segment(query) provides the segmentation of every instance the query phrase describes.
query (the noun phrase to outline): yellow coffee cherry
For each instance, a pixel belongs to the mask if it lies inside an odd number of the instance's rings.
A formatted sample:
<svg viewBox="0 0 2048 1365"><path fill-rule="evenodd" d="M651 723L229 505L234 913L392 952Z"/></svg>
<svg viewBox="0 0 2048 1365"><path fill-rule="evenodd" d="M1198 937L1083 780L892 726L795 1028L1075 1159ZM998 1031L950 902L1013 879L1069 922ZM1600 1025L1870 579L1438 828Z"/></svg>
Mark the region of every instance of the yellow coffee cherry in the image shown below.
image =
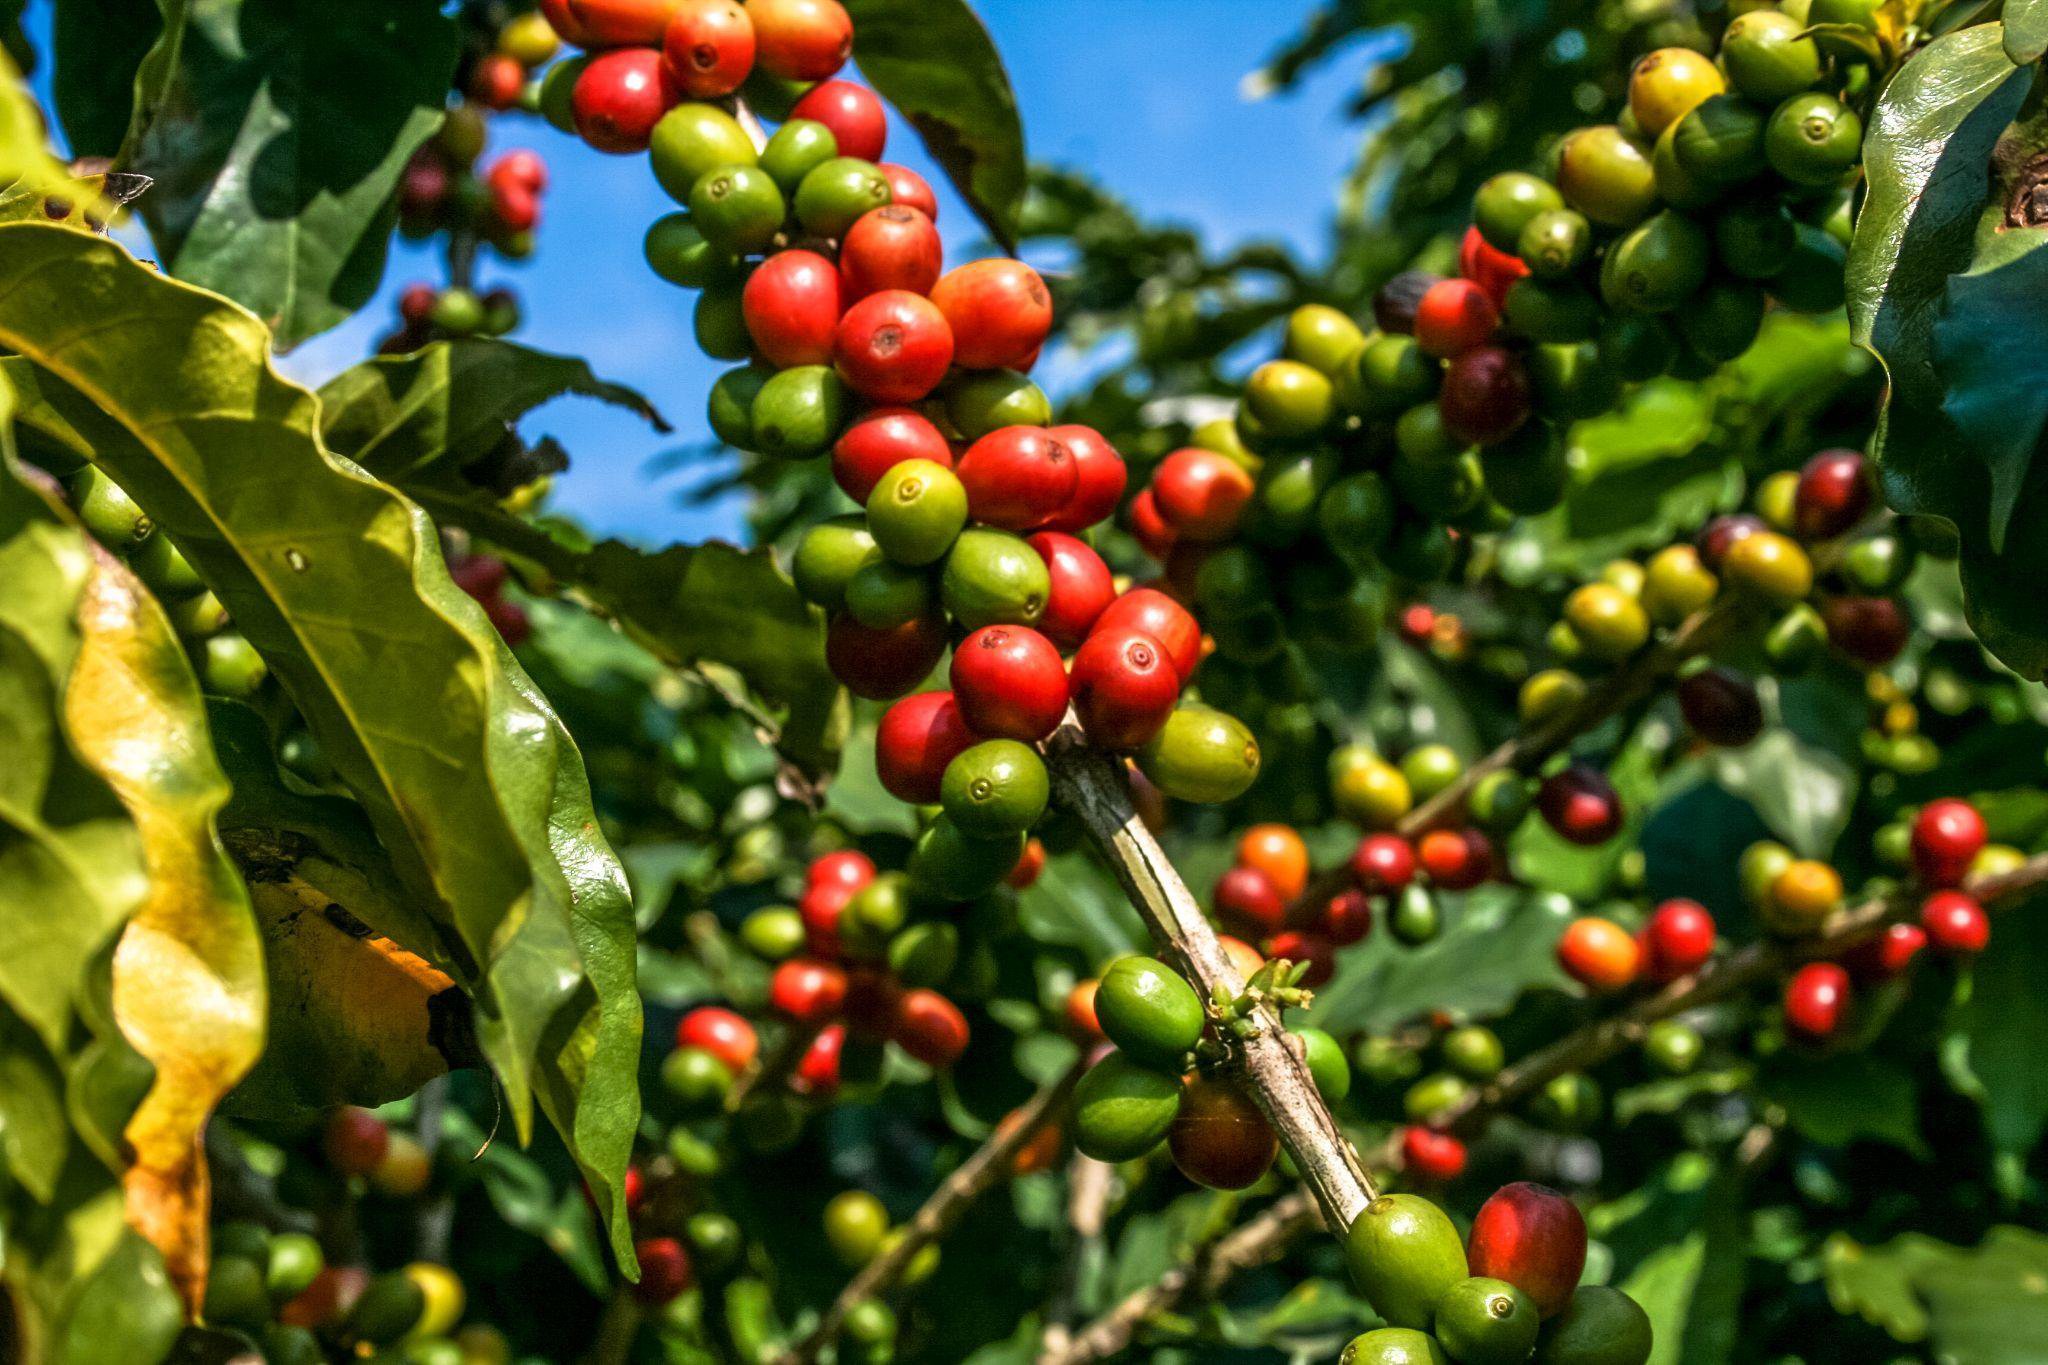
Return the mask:
<svg viewBox="0 0 2048 1365"><path fill-rule="evenodd" d="M1654 139L1701 103L1725 91L1725 80L1711 59L1691 49L1672 47L1653 51L1638 61L1631 75L1628 94L1629 110L1647 137Z"/></svg>
<svg viewBox="0 0 2048 1365"><path fill-rule="evenodd" d="M1681 544L1667 547L1652 557L1646 569L1641 597L1642 605L1656 624L1668 627L1675 626L1713 601L1719 590L1719 579L1706 567L1694 546Z"/></svg>
<svg viewBox="0 0 2048 1365"><path fill-rule="evenodd" d="M1598 658L1610 661L1623 659L1642 647L1648 638L1650 627L1648 616L1636 598L1609 582L1595 582L1583 586L1573 592L1565 603L1564 615L1574 634L1589 653Z"/></svg>

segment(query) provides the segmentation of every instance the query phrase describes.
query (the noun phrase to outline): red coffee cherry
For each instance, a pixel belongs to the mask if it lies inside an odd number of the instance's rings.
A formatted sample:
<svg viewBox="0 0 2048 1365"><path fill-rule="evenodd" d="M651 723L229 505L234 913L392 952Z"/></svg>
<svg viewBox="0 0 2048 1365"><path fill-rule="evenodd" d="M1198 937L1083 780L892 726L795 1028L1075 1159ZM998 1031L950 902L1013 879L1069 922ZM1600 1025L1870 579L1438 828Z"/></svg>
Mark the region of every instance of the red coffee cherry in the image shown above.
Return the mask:
<svg viewBox="0 0 2048 1365"><path fill-rule="evenodd" d="M938 691L915 694L893 703L877 726L875 744L877 774L884 788L897 799L913 805L932 805L940 801L942 777L949 762L977 742L951 692Z"/></svg>
<svg viewBox="0 0 2048 1365"><path fill-rule="evenodd" d="M891 189L893 203L922 211L934 224L939 215L939 205L932 188L926 179L909 168L893 163L878 163L877 167L883 174Z"/></svg>
<svg viewBox="0 0 2048 1365"><path fill-rule="evenodd" d="M1954 886L1963 881L1989 836L1983 817L1967 801L1944 797L1925 805L1913 823L1910 845L1913 865L1920 880L1930 887Z"/></svg>
<svg viewBox="0 0 2048 1365"><path fill-rule="evenodd" d="M1005 884L1016 890L1026 890L1035 883L1042 873L1048 859L1048 852L1043 842L1034 837L1027 840L1025 847L1016 864L1006 876Z"/></svg>
<svg viewBox="0 0 2048 1365"><path fill-rule="evenodd" d="M815 86L796 102L791 111L791 120L809 120L823 124L832 132L840 155L872 162L879 161L887 136L886 114L879 98L870 90L848 81L828 80Z"/></svg>
<svg viewBox="0 0 2048 1365"><path fill-rule="evenodd" d="M946 273L932 289L931 298L946 317L955 335L957 364L969 369L1017 368L1036 353L1050 331L1053 316L1051 295L1038 273L1023 262L1000 258L971 262Z"/></svg>
<svg viewBox="0 0 2048 1365"><path fill-rule="evenodd" d="M1049 429L1051 437L1066 447L1077 469L1076 490L1069 502L1045 522L1046 529L1078 533L1113 515L1126 487L1128 472L1122 456L1097 432L1085 426L1069 425Z"/></svg>
<svg viewBox="0 0 2048 1365"><path fill-rule="evenodd" d="M653 48L635 47L603 52L592 58L577 78L571 94L571 109L576 130L586 143L599 151L622 154L646 151L654 124L679 100L660 52Z"/></svg>
<svg viewBox="0 0 2048 1365"><path fill-rule="evenodd" d="M868 211L849 228L840 246L839 261L845 296L851 302L885 290L896 289L927 295L941 276L943 250L940 237L930 218L919 210L895 203Z"/></svg>
<svg viewBox="0 0 2048 1365"><path fill-rule="evenodd" d="M1201 631L1193 616L1182 606L1164 593L1152 588L1135 588L1119 596L1099 617L1094 632L1125 628L1146 634L1163 646L1183 686L1192 679L1201 658Z"/></svg>
<svg viewBox="0 0 2048 1365"><path fill-rule="evenodd" d="M756 37L759 64L775 76L798 81L822 81L839 71L851 54L854 36L852 20L838 0L750 0L748 7ZM846 151L842 142L841 153L875 159L867 154Z"/></svg>
<svg viewBox="0 0 2048 1365"><path fill-rule="evenodd" d="M822 958L836 958L841 950L838 932L840 914L855 893L855 889L832 884L820 884L808 887L799 899L797 908L804 925L807 951Z"/></svg>
<svg viewBox="0 0 2048 1365"><path fill-rule="evenodd" d="M1423 295L1415 313L1414 332L1418 345L1427 354L1448 360L1492 340L1500 322L1499 309L1482 286L1465 278L1436 281Z"/></svg>
<svg viewBox="0 0 2048 1365"><path fill-rule="evenodd" d="M1603 773L1587 764L1574 764L1546 780L1539 789L1536 807L1553 830L1569 842L1585 846L1601 844L1618 833L1622 823L1621 802Z"/></svg>
<svg viewBox="0 0 2048 1365"><path fill-rule="evenodd" d="M1467 1152L1465 1144L1453 1135L1425 1127L1410 1125L1402 1133L1402 1168L1421 1183L1446 1183L1462 1176L1467 1164Z"/></svg>
<svg viewBox="0 0 2048 1365"><path fill-rule="evenodd" d="M1924 899L1920 912L1920 924L1925 933L1927 943L1936 951L1948 956L1970 955L1983 951L1990 937L1990 922L1981 904L1972 897L1960 891L1943 890Z"/></svg>
<svg viewBox="0 0 2048 1365"><path fill-rule="evenodd" d="M1524 424L1532 411L1532 388L1525 368L1514 353L1500 346L1477 346L1458 354L1446 370L1438 401L1445 429L1461 441L1477 445L1491 445L1506 439Z"/></svg>
<svg viewBox="0 0 2048 1365"><path fill-rule="evenodd" d="M1028 542L1047 566L1050 584L1046 605L1037 628L1063 650L1076 648L1084 641L1093 625L1117 595L1109 567L1092 547L1073 536L1053 531L1042 531L1028 537Z"/></svg>
<svg viewBox="0 0 2048 1365"><path fill-rule="evenodd" d="M518 103L525 81L525 70L517 60L504 54L492 53L481 57L472 68L466 91L471 101L484 108L499 111L509 109Z"/></svg>
<svg viewBox="0 0 2048 1365"><path fill-rule="evenodd" d="M1737 513L1716 517L1707 524L1696 539L1696 549L1701 559L1709 569L1719 572L1729 551L1736 542L1757 532L1770 529L1762 519L1752 514Z"/></svg>
<svg viewBox="0 0 2048 1365"><path fill-rule="evenodd" d="M406 287L399 299L399 310L402 320L410 325L423 325L433 310L440 293L432 284L416 283ZM471 596L478 595L472 591Z"/></svg>
<svg viewBox="0 0 2048 1365"><path fill-rule="evenodd" d="M321 1145L328 1162L337 1171L346 1175L367 1175L382 1163L390 1145L389 1129L385 1122L367 1109L346 1104L334 1110L328 1117L322 1130Z"/></svg>
<svg viewBox="0 0 2048 1365"><path fill-rule="evenodd" d="M758 1036L752 1024L743 1016L729 1009L705 1005L691 1011L678 1020L675 1037L677 1047L696 1047L715 1055L733 1074L742 1071L758 1056Z"/></svg>
<svg viewBox="0 0 2048 1365"><path fill-rule="evenodd" d="M1881 666L1892 661L1902 652L1910 637L1910 623L1900 603L1889 597L1844 595L1824 598L1820 603L1820 610L1831 643L1852 659L1869 667Z"/></svg>
<svg viewBox="0 0 2048 1365"><path fill-rule="evenodd" d="M1086 735L1095 746L1115 751L1135 750L1147 742L1165 725L1177 703L1183 685L1165 647L1150 634L1127 627L1102 628L1099 624L1075 653L1070 670L1071 701Z"/></svg>
<svg viewBox="0 0 2048 1365"><path fill-rule="evenodd" d="M1225 456L1205 449L1189 447L1169 454L1153 472L1151 490L1159 512L1178 538L1211 544L1232 538L1255 491L1254 479L1242 466Z"/></svg>
<svg viewBox="0 0 2048 1365"><path fill-rule="evenodd" d="M967 493L970 516L986 524L1022 533L1037 527L1071 501L1078 482L1078 469L1066 446L1041 427L1012 426L999 429L975 441L957 460L956 472Z"/></svg>
<svg viewBox="0 0 2048 1365"><path fill-rule="evenodd" d="M875 408L851 424L834 445L831 464L836 484L857 503L864 504L883 475L896 465L910 459L924 459L950 469L953 464L952 448L935 424L913 408L898 406Z"/></svg>
<svg viewBox="0 0 2048 1365"><path fill-rule="evenodd" d="M1819 1041L1832 1036L1840 1026L1850 999L1850 980L1843 968L1833 962L1814 962L1801 967L1790 979L1784 992L1783 1009L1786 1024L1793 1033L1808 1040Z"/></svg>
<svg viewBox="0 0 2048 1365"><path fill-rule="evenodd" d="M1278 1155L1278 1140L1254 1102L1232 1083L1196 1074L1183 1086L1181 1108L1168 1130L1167 1143L1175 1165L1191 1180L1212 1189L1231 1190L1247 1188L1264 1175Z"/></svg>
<svg viewBox="0 0 2048 1365"><path fill-rule="evenodd" d="M1312 930L1284 930L1271 936L1265 941L1264 948L1269 959L1284 959L1293 963L1308 963L1308 968L1301 980L1301 985L1312 990L1327 984L1335 975L1336 964L1335 955L1336 945L1326 936Z"/></svg>
<svg viewBox="0 0 2048 1365"><path fill-rule="evenodd" d="M868 296L852 306L837 323L831 356L839 373L854 392L875 403L910 404L928 396L944 377L954 357L954 339L944 317L928 299L905 290L888 290Z"/></svg>
<svg viewBox="0 0 2048 1365"><path fill-rule="evenodd" d="M1475 842L1469 831L1435 830L1423 834L1416 847L1418 860L1434 885L1446 890L1467 890L1482 883L1491 872L1489 851L1483 844Z"/></svg>
<svg viewBox="0 0 2048 1365"><path fill-rule="evenodd" d="M1583 1275L1587 1246L1586 1222L1573 1202L1557 1191L1532 1182L1517 1182L1503 1187L1483 1204L1475 1216L1468 1242L1468 1264L1471 1275L1504 1280L1526 1294L1545 1318L1563 1310Z"/></svg>
<svg viewBox="0 0 2048 1365"><path fill-rule="evenodd" d="M495 161L486 173L486 181L494 189L517 188L537 196L546 189L548 178L545 161L538 152L523 147L508 150Z"/></svg>
<svg viewBox="0 0 2048 1365"><path fill-rule="evenodd" d="M530 231L537 226L540 215L539 201L532 192L514 186L492 187L491 214L498 227L509 233Z"/></svg>
<svg viewBox="0 0 2048 1365"><path fill-rule="evenodd" d="M807 885L836 885L858 890L873 880L877 870L871 859L857 850L838 850L824 854L814 860L807 869Z"/></svg>
<svg viewBox="0 0 2048 1365"><path fill-rule="evenodd" d="M761 356L777 368L824 364L832 359L835 333L842 313L841 276L831 261L811 251L785 250L768 257L749 277L742 292L742 311L747 330Z"/></svg>
<svg viewBox="0 0 2048 1365"><path fill-rule="evenodd" d="M1362 890L1350 888L1330 897L1323 906L1319 922L1323 933L1337 946L1348 946L1362 941L1369 936L1373 926L1374 914L1371 898Z"/></svg>
<svg viewBox="0 0 2048 1365"><path fill-rule="evenodd" d="M980 628L968 636L954 652L950 674L953 692L970 727L982 737L1014 739L1029 743L1043 740L1058 726L1068 706L1068 684L1065 669L1056 647L1039 632L1023 626L999 625Z"/></svg>
<svg viewBox="0 0 2048 1365"><path fill-rule="evenodd" d="M1646 922L1640 938L1644 975L1654 982L1665 983L1698 970L1712 955L1716 934L1716 925L1710 913L1696 901L1676 897L1661 903Z"/></svg>
<svg viewBox="0 0 2048 1365"><path fill-rule="evenodd" d="M1687 724L1701 739L1716 746L1737 747L1753 741L1764 727L1764 715L1756 687L1750 679L1730 669L1716 665L1682 679L1677 688L1678 705Z"/></svg>
<svg viewBox="0 0 2048 1365"><path fill-rule="evenodd" d="M681 0L569 0L582 37L572 38L558 26L557 32L578 45L595 47L658 46L662 41L665 29ZM555 6L543 4L542 8L553 24Z"/></svg>
<svg viewBox="0 0 2048 1365"><path fill-rule="evenodd" d="M1147 487L1135 495L1126 510L1127 527L1144 552L1154 560L1164 563L1170 558L1178 533L1161 516L1152 488Z"/></svg>
<svg viewBox="0 0 2048 1365"><path fill-rule="evenodd" d="M945 652L948 637L943 622L927 616L888 630L874 630L847 616L839 616L829 624L826 643L827 662L836 678L857 696L873 700L890 700L907 694L928 676Z"/></svg>
<svg viewBox="0 0 2048 1365"><path fill-rule="evenodd" d="M949 1067L964 1053L969 1041L969 1024L957 1006L936 991L920 988L905 992L898 998L890 1037L910 1056L936 1069Z"/></svg>
<svg viewBox="0 0 2048 1365"><path fill-rule="evenodd" d="M1642 951L1635 938L1612 921L1599 917L1587 916L1576 919L1566 928L1557 945L1557 958L1564 971L1594 993L1608 993L1626 988L1636 980L1642 964Z"/></svg>
<svg viewBox="0 0 2048 1365"><path fill-rule="evenodd" d="M632 1288L633 1296L644 1305L656 1307L670 1303L694 1284L693 1268L686 1249L677 1238L664 1236L638 1239L634 1247L640 1270L640 1279Z"/></svg>
<svg viewBox="0 0 2048 1365"><path fill-rule="evenodd" d="M1375 833L1362 838L1350 860L1351 874L1364 891L1377 894L1396 894L1413 881L1417 870L1417 851L1406 839L1390 833Z"/></svg>
<svg viewBox="0 0 2048 1365"><path fill-rule="evenodd" d="M1928 942L1928 934L1916 924L1893 923L1879 933L1857 945L1841 960L1856 980L1876 983L1893 979L1904 972Z"/></svg>
<svg viewBox="0 0 2048 1365"><path fill-rule="evenodd" d="M846 973L837 965L808 958L792 958L778 964L771 978L769 993L769 1007L797 1024L812 1026L820 1025L837 1016L845 1005L848 987Z"/></svg>
<svg viewBox="0 0 2048 1365"><path fill-rule="evenodd" d="M1516 281L1530 274L1528 266L1517 256L1495 248L1487 242L1476 227L1468 227L1460 248L1460 273L1467 279L1479 285L1497 308L1503 305L1508 290Z"/></svg>
<svg viewBox="0 0 2048 1365"><path fill-rule="evenodd" d="M1212 902L1215 913L1228 924L1257 936L1274 933L1283 927L1287 912L1287 905L1267 875L1255 868L1234 865L1218 877L1212 892Z"/></svg>
<svg viewBox="0 0 2048 1365"><path fill-rule="evenodd" d="M694 100L716 99L731 94L745 81L755 64L757 41L754 26L747 10L733 0L681 0L662 37L663 52L673 81L684 94Z"/></svg>
<svg viewBox="0 0 2048 1365"><path fill-rule="evenodd" d="M821 1029L806 1048L793 1072L793 1087L803 1093L815 1096L830 1096L838 1090L841 1082L841 1063L847 1036L846 1026L831 1024Z"/></svg>
<svg viewBox="0 0 2048 1365"><path fill-rule="evenodd" d="M1807 540L1829 539L1842 534L1856 525L1867 513L1874 495L1874 481L1869 462L1861 452L1834 448L1814 455L1802 468L1794 495L1793 517L1795 533Z"/></svg>

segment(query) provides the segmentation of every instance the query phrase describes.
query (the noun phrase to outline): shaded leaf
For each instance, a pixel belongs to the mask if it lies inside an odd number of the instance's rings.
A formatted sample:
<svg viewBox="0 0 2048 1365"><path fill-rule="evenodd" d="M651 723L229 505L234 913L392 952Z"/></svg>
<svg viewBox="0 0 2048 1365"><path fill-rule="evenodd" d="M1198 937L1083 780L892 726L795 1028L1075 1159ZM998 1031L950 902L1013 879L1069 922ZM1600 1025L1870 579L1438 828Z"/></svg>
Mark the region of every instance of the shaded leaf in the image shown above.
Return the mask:
<svg viewBox="0 0 2048 1365"><path fill-rule="evenodd" d="M138 205L170 272L235 298L267 319L285 348L334 325L370 299L382 274L395 214L393 194L405 161L439 127L456 56L456 25L435 6L380 0L326 7L315 24L293 0L190 0L188 18L160 56L167 64L162 98L132 149L125 168L153 177L155 186Z"/></svg>
<svg viewBox="0 0 2048 1365"><path fill-rule="evenodd" d="M1960 1248L1913 1232L1878 1246L1862 1246L1842 1234L1830 1239L1820 1260L1830 1299L1839 1312L1859 1316L1903 1342L1929 1341L1937 1359L1961 1365L2020 1365L2038 1358L2040 1341L2048 1340L2048 1236L2019 1227L1995 1226L1976 1248Z"/></svg>
<svg viewBox="0 0 2048 1365"><path fill-rule="evenodd" d="M163 14L156 0L57 0L52 27L53 91L55 109L73 156L113 157L121 148L132 116L136 80L141 64L163 34Z"/></svg>
<svg viewBox="0 0 2048 1365"><path fill-rule="evenodd" d="M2033 1150L2048 1129L2048 1068L2042 1067L2038 1044L2048 1028L2048 1004L2039 987L2048 969L2048 932L2044 932L2040 914L2021 912L2002 916L1990 945L1971 968L1972 987L1960 1005L1953 1024L1963 1043L1969 1072L1979 1084L1973 1088L1983 1108L1987 1132L1996 1150L2019 1157Z"/></svg>
<svg viewBox="0 0 2048 1365"><path fill-rule="evenodd" d="M2004 27L2004 52L2013 63L2023 66L2039 61L2048 50L2048 0L2006 0L2001 15Z"/></svg>
<svg viewBox="0 0 2048 1365"><path fill-rule="evenodd" d="M1914 1073L1899 1063L1864 1051L1819 1057L1780 1052L1760 1069L1759 1090L1785 1109L1792 1127L1818 1144L1840 1147L1858 1141L1884 1142L1920 1156L1928 1151L1919 1126L1919 1083Z"/></svg>
<svg viewBox="0 0 2048 1365"><path fill-rule="evenodd" d="M1039 879L1019 896L1019 926L1037 942L1076 949L1092 964L1099 964L1149 944L1149 937L1140 918L1108 871L1086 853L1074 852L1049 859Z"/></svg>
<svg viewBox="0 0 2048 1365"><path fill-rule="evenodd" d="M2041 355L2048 329L2031 310L2012 308L2013 299L2040 297L2048 285L2048 232L2037 229L2004 233L1994 257L1948 279L1943 309L1933 328L1933 364L1944 387L1944 413L1988 470L1988 544L1992 554L2004 554L2012 519L2048 421L2048 360ZM1964 525L1966 535L1981 528Z"/></svg>
<svg viewBox="0 0 2048 1365"><path fill-rule="evenodd" d="M861 71L881 95L903 113L968 204L1004 251L1014 253L1026 182L1026 160L1021 122L1009 79L989 33L964 0L846 0L860 37L853 56Z"/></svg>
<svg viewBox="0 0 2048 1365"><path fill-rule="evenodd" d="M1805 858L1825 858L1847 825L1855 793L1856 771L1840 756L1800 738L1790 729L1776 728L1741 748L1716 750L1710 760L1715 779L1724 790L1748 802L1772 834Z"/></svg>
<svg viewBox="0 0 2048 1365"><path fill-rule="evenodd" d="M1652 1365L1714 1365L1737 1357L1747 1238L1741 1173L1733 1168L1718 1172L1698 1153L1681 1156L1638 1191L1598 1211L1591 1221L1615 1258L1613 1282L1630 1294L1650 1316L1654 1327Z"/></svg>

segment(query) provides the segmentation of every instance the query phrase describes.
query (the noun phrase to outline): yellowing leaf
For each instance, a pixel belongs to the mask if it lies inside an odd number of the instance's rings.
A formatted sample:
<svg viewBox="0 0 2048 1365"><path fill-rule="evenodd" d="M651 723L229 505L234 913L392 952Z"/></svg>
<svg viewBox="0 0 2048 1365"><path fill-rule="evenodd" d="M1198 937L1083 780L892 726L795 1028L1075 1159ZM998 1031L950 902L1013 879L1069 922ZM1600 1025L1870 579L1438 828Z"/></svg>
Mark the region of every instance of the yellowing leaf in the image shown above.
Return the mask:
<svg viewBox="0 0 2048 1365"><path fill-rule="evenodd" d="M128 1221L158 1248L189 1311L196 1315L204 1292L207 1263L208 1178L202 1141L205 1124L218 1102L254 1064L263 1047L265 996L261 949L246 890L219 841L214 822L230 791L212 750L199 689L167 617L134 576L110 555L97 558L78 605L79 647L64 695L64 721L73 746L126 806L141 836L150 889L114 948L112 1000L116 1019L129 1043L156 1068L155 1079L123 1132L134 1158L124 1177Z"/></svg>

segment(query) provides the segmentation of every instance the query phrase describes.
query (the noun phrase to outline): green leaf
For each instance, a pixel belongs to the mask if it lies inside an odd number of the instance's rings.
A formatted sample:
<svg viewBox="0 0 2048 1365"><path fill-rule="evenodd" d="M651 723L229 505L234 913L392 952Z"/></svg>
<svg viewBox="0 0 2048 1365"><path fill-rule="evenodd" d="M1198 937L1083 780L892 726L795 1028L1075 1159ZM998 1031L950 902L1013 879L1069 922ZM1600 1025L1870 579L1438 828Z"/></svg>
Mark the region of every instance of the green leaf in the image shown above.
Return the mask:
<svg viewBox="0 0 2048 1365"><path fill-rule="evenodd" d="M1957 1365L2020 1365L2038 1359L2040 1342L2048 1339L2048 1236L2015 1226L1997 1226L1974 1248L1959 1248L1913 1232L1881 1245L1864 1247L1845 1235L1834 1236L1823 1250L1821 1265L1831 1302L1841 1313L1857 1315L1903 1342L1929 1341L1934 1358Z"/></svg>
<svg viewBox="0 0 2048 1365"><path fill-rule="evenodd" d="M1026 183L1026 161L1023 132L1014 93L993 40L964 0L846 0L860 38L853 54L861 72L879 93L908 118L933 157L1004 252L1014 253Z"/></svg>
<svg viewBox="0 0 2048 1365"><path fill-rule="evenodd" d="M1817 1057L1786 1052L1773 1057L1760 1071L1759 1090L1786 1109L1791 1126L1816 1143L1840 1147L1860 1140L1887 1143L1920 1157L1928 1152L1919 1127L1919 1083L1914 1073L1898 1062L1866 1052L1853 1052Z"/></svg>
<svg viewBox="0 0 2048 1365"><path fill-rule="evenodd" d="M314 430L318 400L274 374L261 323L227 301L156 274L112 242L32 224L0 225L0 340L46 370L46 396L91 440L94 456L177 540L299 706L323 751L362 802L403 879L434 921L436 942L400 942L451 973L473 995L479 1038L505 1086L518 1132L528 1134L533 1080L563 1050L587 1045L574 1035L591 1005L574 916L624 914L623 906L588 889L616 860L588 820L581 766L568 737L474 602L449 579L432 526L416 506L324 450ZM607 1187L623 1179L623 1165L604 1173Z"/></svg>
<svg viewBox="0 0 2048 1365"><path fill-rule="evenodd" d="M2038 297L2048 282L2048 231L2015 229L2002 235L1989 259L1979 258L1969 271L1949 277L1942 311L1933 329L1933 363L1944 389L1943 410L1970 450L1988 466L1988 544L1992 554L2004 554L2013 515L2029 477L2048 417L2048 364L2040 349L2048 340L2048 327L2029 310L2012 310L2013 298ZM1981 527L1963 523L1958 529L1971 536Z"/></svg>
<svg viewBox="0 0 2048 1365"><path fill-rule="evenodd" d="M157 0L56 0L52 33L54 106L73 156L113 157L121 150L131 119L137 76L145 57L158 42L165 26Z"/></svg>
<svg viewBox="0 0 2048 1365"><path fill-rule="evenodd" d="M1855 794L1856 771L1838 755L1802 739L1790 729L1778 727L1740 748L1715 750L1710 762L1717 782L1724 790L1748 802L1772 834L1806 858L1825 858L1848 823Z"/></svg>
<svg viewBox="0 0 2048 1365"><path fill-rule="evenodd" d="M1093 965L1145 946L1150 940L1143 924L1108 871L1084 851L1050 858L1039 879L1019 896L1019 925L1037 943L1076 949Z"/></svg>
<svg viewBox="0 0 2048 1365"><path fill-rule="evenodd" d="M570 393L590 397L635 411L660 432L670 427L644 397L629 388L599 380L584 360L537 351L502 340L440 341L404 355L379 357L349 368L321 387L321 433L327 445L387 481L402 483L431 469L458 468L489 452L522 415L548 401Z"/></svg>
<svg viewBox="0 0 2048 1365"><path fill-rule="evenodd" d="M2026 66L2039 61L2048 50L2048 0L2006 0L2002 13L2004 29L2004 52L2015 65Z"/></svg>
<svg viewBox="0 0 2048 1365"><path fill-rule="evenodd" d="M1675 1160L1640 1190L1595 1212L1591 1221L1615 1258L1614 1282L1635 1298L1652 1319L1655 1340L1650 1365L1713 1365L1737 1358L1747 1245L1741 1172L1731 1169L1717 1174L1701 1154L1692 1153Z"/></svg>
<svg viewBox="0 0 2048 1365"><path fill-rule="evenodd" d="M157 182L138 204L170 273L233 297L267 319L285 349L332 326L369 301L381 276L395 215L393 194L405 161L439 127L456 56L456 24L434 5L377 0L324 7L317 24L293 0L191 0L187 22L167 40L163 94L125 166Z"/></svg>
<svg viewBox="0 0 2048 1365"><path fill-rule="evenodd" d="M2048 937L2038 913L2021 912L2002 916L1990 945L1973 966L1971 989L1957 1011L1954 1027L1961 1038L1991 1141L1998 1152L2021 1156L2033 1150L2048 1128L2048 1069L2040 1065L2038 1041L2048 1027L2048 1004L2038 987L2048 966Z"/></svg>

